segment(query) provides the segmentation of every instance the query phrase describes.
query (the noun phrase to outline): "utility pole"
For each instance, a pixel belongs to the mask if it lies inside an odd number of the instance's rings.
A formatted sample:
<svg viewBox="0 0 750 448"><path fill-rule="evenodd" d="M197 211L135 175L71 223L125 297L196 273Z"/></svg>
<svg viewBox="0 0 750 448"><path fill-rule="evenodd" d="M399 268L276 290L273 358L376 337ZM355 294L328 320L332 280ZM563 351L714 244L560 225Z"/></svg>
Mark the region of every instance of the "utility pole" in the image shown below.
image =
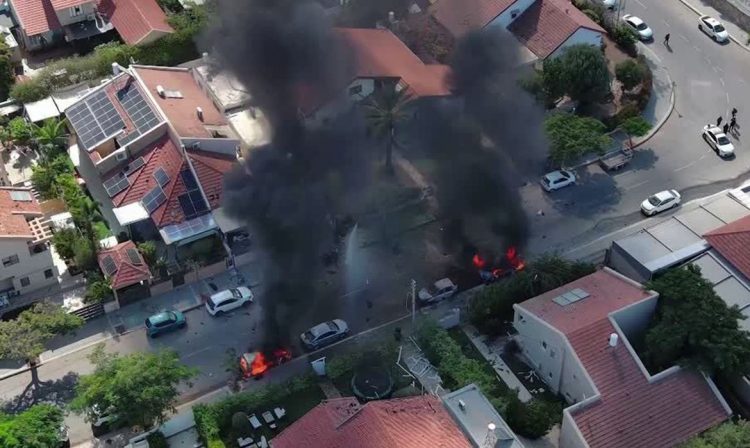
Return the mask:
<svg viewBox="0 0 750 448"><path fill-rule="evenodd" d="M416 323L415 322L416 316L415 312L416 310L416 284L417 286L416 280L412 279L411 282L411 306L412 320L412 324Z"/></svg>

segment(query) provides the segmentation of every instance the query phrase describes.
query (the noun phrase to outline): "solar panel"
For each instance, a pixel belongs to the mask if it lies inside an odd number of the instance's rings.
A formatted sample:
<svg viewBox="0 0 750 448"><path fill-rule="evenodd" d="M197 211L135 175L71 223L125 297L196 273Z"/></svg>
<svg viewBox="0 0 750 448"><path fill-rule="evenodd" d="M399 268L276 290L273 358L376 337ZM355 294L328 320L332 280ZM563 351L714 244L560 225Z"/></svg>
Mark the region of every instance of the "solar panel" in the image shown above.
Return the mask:
<svg viewBox="0 0 750 448"><path fill-rule="evenodd" d="M100 90L84 99L83 101L72 106L66 110L66 115L76 131L79 138L85 149L90 150L93 146L106 138L114 135L125 127L125 124L112 102L104 90Z"/></svg>
<svg viewBox="0 0 750 448"><path fill-rule="evenodd" d="M160 167L155 171L153 175L159 186L163 187L167 185L169 181L169 177L168 175L164 169Z"/></svg>
<svg viewBox="0 0 750 448"><path fill-rule="evenodd" d="M216 228L217 226L211 214L209 213L183 222L179 224L167 226L159 230L162 234L164 241L168 244L198 235Z"/></svg>
<svg viewBox="0 0 750 448"><path fill-rule="evenodd" d="M190 169L185 169L180 172L181 177L186 188L186 190L190 191L198 189L198 184Z"/></svg>
<svg viewBox="0 0 750 448"><path fill-rule="evenodd" d="M144 133L156 126L160 122L153 110L143 97L140 91L134 83L130 83L116 93L118 98L136 127L140 133Z"/></svg>
<svg viewBox="0 0 750 448"><path fill-rule="evenodd" d="M142 263L140 256L137 250L132 248L128 248L126 252L132 264L137 265L141 265Z"/></svg>
<svg viewBox="0 0 750 448"><path fill-rule="evenodd" d="M185 215L187 219L191 219L201 215L208 211L208 207L199 190L193 190L192 192L181 194L178 199Z"/></svg>
<svg viewBox="0 0 750 448"><path fill-rule="evenodd" d="M149 214L153 213L158 207L166 201L166 196L163 190L160 186L156 186L148 193L144 197L141 202Z"/></svg>
<svg viewBox="0 0 750 448"><path fill-rule="evenodd" d="M113 259L110 255L108 255L103 258L102 262L103 266L103 269L106 275L109 276L113 275L118 269Z"/></svg>
<svg viewBox="0 0 750 448"><path fill-rule="evenodd" d="M121 175L117 175L108 180L103 184L107 193L109 197L113 197L119 193L124 190L130 185L129 180L126 176Z"/></svg>
<svg viewBox="0 0 750 448"><path fill-rule="evenodd" d="M131 174L143 166L144 166L145 162L143 158L144 157L138 157L138 158L132 161L127 165L123 171L126 176Z"/></svg>
<svg viewBox="0 0 750 448"><path fill-rule="evenodd" d="M27 191L23 191L11 190L10 192L10 196L13 201L26 202L28 202L32 200L31 192Z"/></svg>

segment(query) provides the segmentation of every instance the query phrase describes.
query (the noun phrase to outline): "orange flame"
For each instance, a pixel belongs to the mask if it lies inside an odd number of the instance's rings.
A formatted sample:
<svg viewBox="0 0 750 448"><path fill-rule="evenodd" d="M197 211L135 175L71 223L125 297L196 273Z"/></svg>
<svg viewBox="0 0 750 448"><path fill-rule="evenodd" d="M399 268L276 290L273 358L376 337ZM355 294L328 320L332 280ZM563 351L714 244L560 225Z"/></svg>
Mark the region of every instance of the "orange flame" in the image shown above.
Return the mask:
<svg viewBox="0 0 750 448"><path fill-rule="evenodd" d="M257 352L250 366L250 374L255 377L262 375L272 366L267 360L265 356L262 352Z"/></svg>

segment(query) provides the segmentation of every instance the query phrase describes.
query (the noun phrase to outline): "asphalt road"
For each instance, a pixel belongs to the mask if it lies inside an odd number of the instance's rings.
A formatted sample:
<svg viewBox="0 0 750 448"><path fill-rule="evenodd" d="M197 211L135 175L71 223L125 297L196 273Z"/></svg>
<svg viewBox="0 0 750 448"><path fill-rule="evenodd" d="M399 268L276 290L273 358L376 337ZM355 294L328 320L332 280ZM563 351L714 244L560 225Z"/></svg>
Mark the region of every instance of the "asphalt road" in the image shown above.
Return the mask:
<svg viewBox="0 0 750 448"><path fill-rule="evenodd" d="M653 193L666 189L677 189L687 201L736 185L750 170L750 146L742 135L733 140L737 156L731 160L721 160L701 138L702 127L722 115L727 121L733 106L739 110L738 123L750 130L750 91L748 87L750 68L750 53L733 43L717 44L697 28L699 17L677 0L626 0L623 11L641 17L654 30L655 40L641 46L642 51L649 52L660 65L666 67L675 85L676 97L675 110L660 131L640 148L630 165L617 174L607 174L595 165L579 170L581 182L578 186L547 194L534 182L522 188L525 207L531 218L533 235L528 251L535 254L551 250L563 251L642 219L638 211L640 202ZM662 44L665 33L671 33L670 48Z"/></svg>

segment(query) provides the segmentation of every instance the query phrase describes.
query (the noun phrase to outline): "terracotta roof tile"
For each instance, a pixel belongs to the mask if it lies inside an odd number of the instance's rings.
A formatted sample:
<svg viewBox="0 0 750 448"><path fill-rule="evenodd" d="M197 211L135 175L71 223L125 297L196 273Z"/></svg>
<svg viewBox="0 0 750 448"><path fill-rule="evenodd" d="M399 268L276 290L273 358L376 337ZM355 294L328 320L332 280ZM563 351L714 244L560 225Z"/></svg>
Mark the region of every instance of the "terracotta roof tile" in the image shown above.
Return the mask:
<svg viewBox="0 0 750 448"><path fill-rule="evenodd" d="M209 206L212 210L221 206L221 201L223 190L223 184L224 176L232 167L236 162L236 158L232 156L197 150L186 150L197 176L200 184L209 202Z"/></svg>
<svg viewBox="0 0 750 448"><path fill-rule="evenodd" d="M0 238L7 237L12 237L16 238L20 237L33 238L33 234L26 218L42 216L43 214L39 204L32 194L30 189L26 188L0 187ZM27 201L16 201L11 196L12 191L25 192L30 196L31 200Z"/></svg>
<svg viewBox="0 0 750 448"><path fill-rule="evenodd" d="M556 289L523 302L519 306L547 322L565 335L600 394L599 400L571 413L574 421L590 448L656 448L673 446L725 420L728 415L706 381L698 374L682 369L651 384L623 342L612 348L608 342L609 336L616 331L610 320L610 314L627 306L646 299L650 293L607 270L601 270ZM591 296L562 307L553 301L555 297L577 288L585 290Z"/></svg>
<svg viewBox="0 0 750 448"><path fill-rule="evenodd" d="M211 138L212 134L205 126L222 126L227 125L227 120L219 111L211 100L197 83L189 70L185 69L150 67L139 66L134 69L158 105L181 137ZM157 88L160 84L167 91L178 91L182 94L182 98L163 98L157 94ZM203 112L203 120L199 119L196 111L199 106Z"/></svg>
<svg viewBox="0 0 750 448"><path fill-rule="evenodd" d="M117 270L112 276L107 276L110 280L113 289L119 289L147 280L151 279L151 274L149 269L141 255L137 250L135 243L131 241L126 241L108 249L100 251L97 256L99 264L103 272L107 273L104 262L105 258L111 257ZM140 263L133 263L128 254L128 249L133 249L137 255Z"/></svg>
<svg viewBox="0 0 750 448"><path fill-rule="evenodd" d="M12 7L15 11L20 23L19 25L25 32L29 36L40 34L48 31L61 29L61 25L50 0L11 0Z"/></svg>
<svg viewBox="0 0 750 448"><path fill-rule="evenodd" d="M534 4L521 14L508 28L524 45L536 55L543 59L551 54L581 27L605 34L604 30L567 0L537 0Z"/></svg>
<svg viewBox="0 0 750 448"><path fill-rule="evenodd" d="M415 397L375 401L360 406L354 397L325 401L287 428L272 441L273 448L295 448L303 446L335 448L388 448L392 447L409 448L468 448L472 446L445 409L439 399L429 395Z"/></svg>
<svg viewBox="0 0 750 448"><path fill-rule="evenodd" d="M432 7L433 14L437 21L452 33L455 37L459 37L474 29L480 29L488 25L493 20L509 7L514 4L516 0L439 0Z"/></svg>
<svg viewBox="0 0 750 448"><path fill-rule="evenodd" d="M750 279L750 216L748 216L729 223L704 235L704 237L714 249L718 252L746 277Z"/></svg>
<svg viewBox="0 0 750 448"><path fill-rule="evenodd" d="M170 33L174 31L167 22L166 16L155 0L99 0L99 10L108 17L122 39L130 45L137 45L152 32Z"/></svg>
<svg viewBox="0 0 750 448"><path fill-rule="evenodd" d="M92 0L51 0L51 3L54 9L59 11L67 9L75 6L82 5L92 2ZM63 13L64 15L67 11Z"/></svg>

